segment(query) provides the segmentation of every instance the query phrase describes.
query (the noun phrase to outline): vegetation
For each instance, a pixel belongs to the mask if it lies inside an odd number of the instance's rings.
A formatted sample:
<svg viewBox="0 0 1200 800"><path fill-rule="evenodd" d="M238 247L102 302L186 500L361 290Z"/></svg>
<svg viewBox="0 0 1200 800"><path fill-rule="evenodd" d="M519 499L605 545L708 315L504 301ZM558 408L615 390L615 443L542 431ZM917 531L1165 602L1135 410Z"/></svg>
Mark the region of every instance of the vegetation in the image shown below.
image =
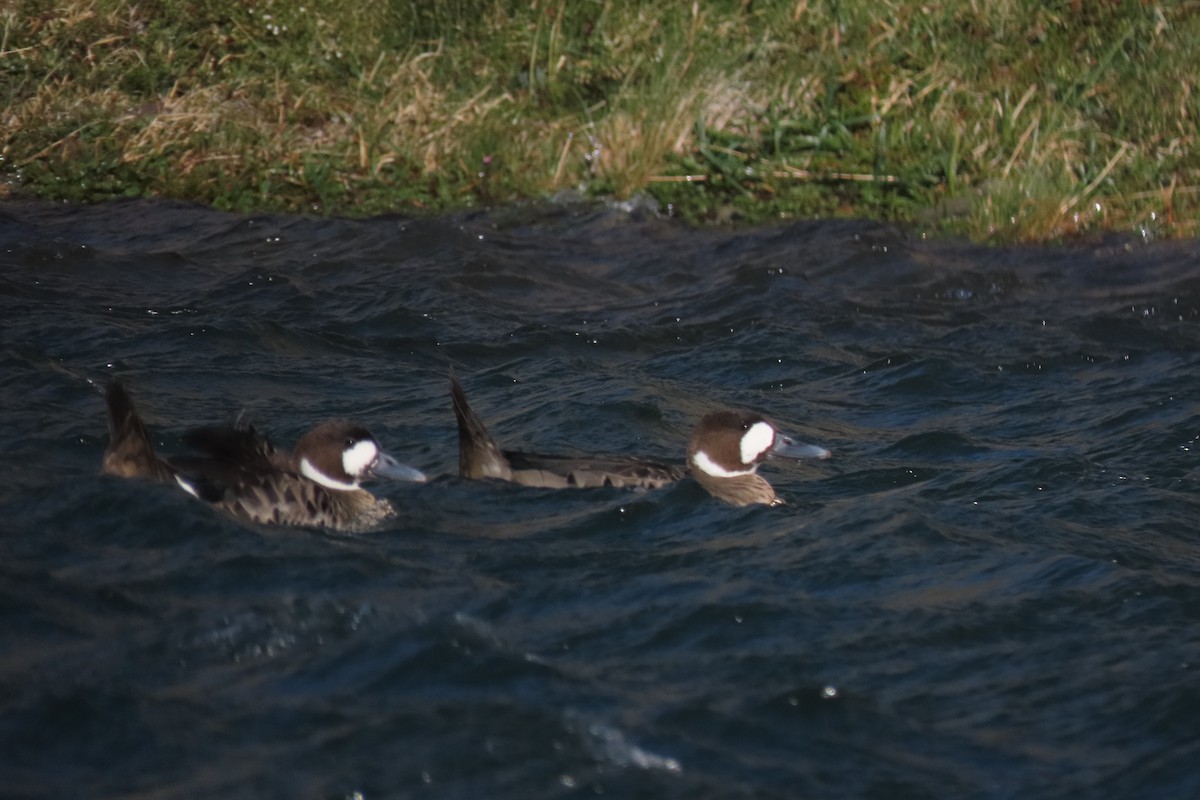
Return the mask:
<svg viewBox="0 0 1200 800"><path fill-rule="evenodd" d="M1094 230L1133 231L1148 236L1195 236L1200 215L1200 90L1194 56L1200 49L1200 2L1131 0L710 0L706 2L566 0L16 0L0 11L0 192L85 202L144 194L190 199L240 211L278 210L358 214L505 203L570 190L589 196L650 196L679 215L696 222L853 215L916 224L923 230L995 241L1050 241Z"/></svg>

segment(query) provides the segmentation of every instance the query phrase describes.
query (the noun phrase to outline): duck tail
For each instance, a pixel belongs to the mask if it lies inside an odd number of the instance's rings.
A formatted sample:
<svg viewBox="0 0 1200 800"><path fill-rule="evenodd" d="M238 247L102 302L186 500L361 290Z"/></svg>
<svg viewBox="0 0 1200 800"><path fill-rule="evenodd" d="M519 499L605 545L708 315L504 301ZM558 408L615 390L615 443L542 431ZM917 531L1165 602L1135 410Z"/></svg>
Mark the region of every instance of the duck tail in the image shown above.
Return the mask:
<svg viewBox="0 0 1200 800"><path fill-rule="evenodd" d="M164 462L155 454L144 425L128 392L122 382L115 380L109 384L106 394L110 440L103 457L102 472L122 477L140 477L163 481L172 481L175 475Z"/></svg>
<svg viewBox="0 0 1200 800"><path fill-rule="evenodd" d="M472 410L456 377L452 374L450 378L450 392L459 430L459 476L470 479L491 478L512 479L511 465L480 419Z"/></svg>

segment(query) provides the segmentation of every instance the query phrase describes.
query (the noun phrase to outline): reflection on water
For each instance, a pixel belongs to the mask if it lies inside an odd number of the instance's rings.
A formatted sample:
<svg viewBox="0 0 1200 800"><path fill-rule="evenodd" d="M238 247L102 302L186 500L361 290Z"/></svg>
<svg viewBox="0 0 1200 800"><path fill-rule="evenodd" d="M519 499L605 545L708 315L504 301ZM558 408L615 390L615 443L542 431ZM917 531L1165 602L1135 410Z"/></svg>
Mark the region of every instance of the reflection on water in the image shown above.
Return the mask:
<svg viewBox="0 0 1200 800"><path fill-rule="evenodd" d="M594 208L529 208L430 220L239 217L175 203L127 202L86 209L16 204L0 206L3 415L0 708L3 774L12 795L181 796L548 797L586 792L625 797L1193 796L1200 792L1193 721L1200 708L1193 629L1200 614L1200 551L1196 545L1200 260L1196 244L1105 241L1061 249L990 249L913 240L894 228L858 222L813 222L749 231L693 231L667 220ZM363 536L243 527L178 493L97 475L106 435L100 387L113 374L131 382L159 445L172 452L186 427L243 414L284 444L329 415L362 418L389 449L438 480L383 489L402 514L389 529ZM777 509L723 507L690 481L656 492L536 490L456 479L456 434L447 391L453 369L500 441L531 450L630 453L677 461L699 416L717 406L753 407L835 454L830 461L763 468L788 505Z"/></svg>

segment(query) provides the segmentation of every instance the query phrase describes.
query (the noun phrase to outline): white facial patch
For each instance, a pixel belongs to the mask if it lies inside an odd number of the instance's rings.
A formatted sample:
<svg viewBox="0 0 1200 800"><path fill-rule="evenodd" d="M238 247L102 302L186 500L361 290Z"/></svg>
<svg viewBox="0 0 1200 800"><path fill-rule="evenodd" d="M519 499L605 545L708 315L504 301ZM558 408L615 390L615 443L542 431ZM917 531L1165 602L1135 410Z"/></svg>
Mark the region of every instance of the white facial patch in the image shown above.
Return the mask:
<svg viewBox="0 0 1200 800"><path fill-rule="evenodd" d="M775 432L771 425L764 421L759 421L750 427L742 437L740 445L740 453L743 464L754 464L773 446L775 438Z"/></svg>
<svg viewBox="0 0 1200 800"><path fill-rule="evenodd" d="M182 489L196 498L199 499L199 493L193 484L178 475L175 475L175 479L177 483Z"/></svg>
<svg viewBox="0 0 1200 800"><path fill-rule="evenodd" d="M721 466L711 459L705 451L699 450L692 457L692 465L711 477L730 478L756 473L757 465L745 470L728 470Z"/></svg>
<svg viewBox="0 0 1200 800"><path fill-rule="evenodd" d="M347 475L357 478L364 474L367 469L375 463L379 455L378 447L374 442L368 439L364 439L344 451L342 457L343 468Z"/></svg>
<svg viewBox="0 0 1200 800"><path fill-rule="evenodd" d="M300 470L303 475L311 480L328 488L343 491L350 491L358 489L357 483L350 483L339 481L323 473L306 458L302 458L300 462Z"/></svg>

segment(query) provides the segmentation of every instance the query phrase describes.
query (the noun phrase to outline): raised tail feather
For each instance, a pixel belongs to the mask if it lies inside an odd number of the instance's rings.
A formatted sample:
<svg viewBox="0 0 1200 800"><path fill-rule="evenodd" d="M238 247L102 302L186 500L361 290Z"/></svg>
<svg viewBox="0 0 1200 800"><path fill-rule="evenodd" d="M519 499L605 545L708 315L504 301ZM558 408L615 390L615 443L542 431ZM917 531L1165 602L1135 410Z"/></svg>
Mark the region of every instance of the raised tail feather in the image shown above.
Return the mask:
<svg viewBox="0 0 1200 800"><path fill-rule="evenodd" d="M103 458L102 472L126 478L138 477L168 482L174 481L174 473L155 453L142 421L126 389L120 381L114 380L109 384L106 395L110 441Z"/></svg>
<svg viewBox="0 0 1200 800"><path fill-rule="evenodd" d="M465 395L456 377L450 375L450 391L459 431L459 473L461 477L472 479L493 478L512 480L512 470L511 465L482 422L469 406Z"/></svg>

